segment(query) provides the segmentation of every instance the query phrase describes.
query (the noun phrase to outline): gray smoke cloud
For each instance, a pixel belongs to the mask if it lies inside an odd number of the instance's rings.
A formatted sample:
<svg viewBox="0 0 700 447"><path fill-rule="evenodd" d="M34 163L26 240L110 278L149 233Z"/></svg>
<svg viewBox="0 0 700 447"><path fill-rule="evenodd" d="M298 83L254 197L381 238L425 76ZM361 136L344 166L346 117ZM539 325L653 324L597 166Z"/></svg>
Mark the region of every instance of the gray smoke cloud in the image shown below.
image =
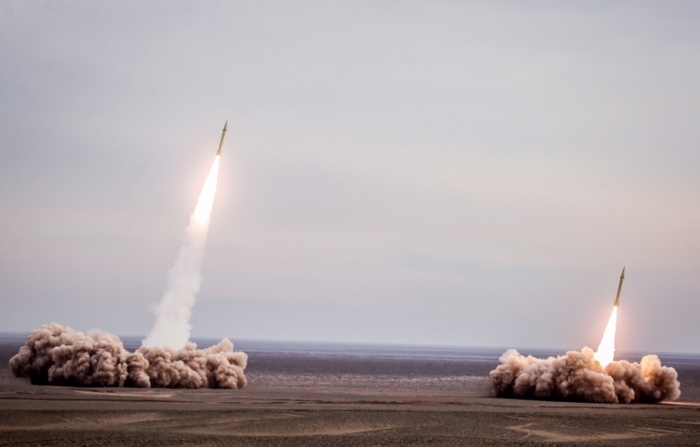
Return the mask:
<svg viewBox="0 0 700 447"><path fill-rule="evenodd" d="M134 352L127 351L117 336L98 330L94 330L83 333L56 323L52 323L30 332L26 342L10 360L10 369L16 377L29 378L33 384L43 384L73 386L116 387L220 388L237 389L246 386L247 380L244 373L247 363L247 354L235 351L233 345L227 338L207 349L198 349L194 343L187 343L184 348L177 350L161 347L142 347Z"/></svg>
<svg viewBox="0 0 700 447"><path fill-rule="evenodd" d="M501 364L489 374L494 396L550 400L564 400L603 403L655 403L663 401L672 401L680 397L680 383L677 379L677 373L674 368L662 366L657 355L648 355L642 358L641 362L613 361L604 368L594 359L594 353L591 348L585 347L580 351L569 351L565 355L543 359L521 355L514 349L507 350L500 358Z"/></svg>

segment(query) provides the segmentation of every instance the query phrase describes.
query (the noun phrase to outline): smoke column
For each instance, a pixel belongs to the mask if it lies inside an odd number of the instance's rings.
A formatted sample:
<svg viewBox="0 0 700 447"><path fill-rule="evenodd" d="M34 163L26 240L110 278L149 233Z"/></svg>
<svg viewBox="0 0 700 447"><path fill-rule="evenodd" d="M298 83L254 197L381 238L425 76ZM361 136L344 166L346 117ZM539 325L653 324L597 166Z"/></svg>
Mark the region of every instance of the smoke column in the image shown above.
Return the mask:
<svg viewBox="0 0 700 447"><path fill-rule="evenodd" d="M156 347L167 347L177 350L183 348L189 340L191 328L189 321L191 314L201 282L201 268L213 204L215 198L220 158L217 154L198 199L195 209L190 218L189 224L185 231L184 239L174 264L168 274L166 290L159 304L153 308L157 318L150 334L143 342L143 346Z"/></svg>

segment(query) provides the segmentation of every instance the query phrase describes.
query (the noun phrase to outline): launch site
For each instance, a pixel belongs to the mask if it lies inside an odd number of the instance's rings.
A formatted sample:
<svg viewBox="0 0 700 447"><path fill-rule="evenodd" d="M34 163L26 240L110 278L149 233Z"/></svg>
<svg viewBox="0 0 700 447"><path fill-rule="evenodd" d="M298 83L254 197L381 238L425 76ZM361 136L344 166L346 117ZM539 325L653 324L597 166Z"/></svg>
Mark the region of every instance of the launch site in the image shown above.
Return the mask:
<svg viewBox="0 0 700 447"><path fill-rule="evenodd" d="M250 342L237 345L249 354L248 386L237 391L148 388L87 388L32 385L11 376L6 367L0 370L0 445L102 445L129 446L170 445L284 445L297 446L320 445L358 446L371 445L457 445L504 446L576 445L695 446L700 435L700 358L665 357L663 361L677 369L683 383L683 398L672 403L632 405L494 398L489 389L488 373L498 362L499 353L495 350L369 345ZM2 339L1 359L4 365L22 341ZM536 352L542 357L554 352Z"/></svg>
<svg viewBox="0 0 700 447"><path fill-rule="evenodd" d="M0 219L0 446L396 446L697 446L700 438L700 281L700 202L700 125L700 2L522 2L192 1L0 1Z"/></svg>

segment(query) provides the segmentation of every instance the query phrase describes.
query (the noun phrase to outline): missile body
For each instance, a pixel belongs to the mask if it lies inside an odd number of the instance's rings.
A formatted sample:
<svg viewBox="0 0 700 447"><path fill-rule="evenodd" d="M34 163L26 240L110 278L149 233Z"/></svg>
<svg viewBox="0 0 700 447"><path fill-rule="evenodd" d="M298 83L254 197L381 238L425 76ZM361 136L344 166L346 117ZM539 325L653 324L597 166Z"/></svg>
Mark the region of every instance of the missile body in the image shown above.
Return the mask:
<svg viewBox="0 0 700 447"><path fill-rule="evenodd" d="M227 120L222 131L222 133L219 146L217 151L216 154L218 156L222 155L221 154L222 147L226 131L227 131Z"/></svg>
<svg viewBox="0 0 700 447"><path fill-rule="evenodd" d="M619 284L616 298L614 302L614 306L617 307L619 306L619 303L621 292L622 287L625 276L624 277L625 271L625 267L623 267L622 273L621 275Z"/></svg>

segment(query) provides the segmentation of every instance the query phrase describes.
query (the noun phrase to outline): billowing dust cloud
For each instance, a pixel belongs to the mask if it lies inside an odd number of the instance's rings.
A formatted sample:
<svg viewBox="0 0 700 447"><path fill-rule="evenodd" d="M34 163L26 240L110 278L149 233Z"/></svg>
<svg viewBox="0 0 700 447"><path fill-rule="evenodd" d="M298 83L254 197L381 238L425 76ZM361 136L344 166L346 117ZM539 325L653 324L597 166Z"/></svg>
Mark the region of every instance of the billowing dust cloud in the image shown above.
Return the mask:
<svg viewBox="0 0 700 447"><path fill-rule="evenodd" d="M25 344L10 361L10 368L15 376L29 378L33 384L43 384L73 386L198 388L218 388L235 389L244 387L248 382L244 374L248 356L242 352L234 352L233 344L226 339L208 349L198 349L194 343L187 343L182 349L176 350L169 348L144 346L133 352L127 351L117 336L97 330L82 333L56 323L52 323L30 332Z"/></svg>
<svg viewBox="0 0 700 447"><path fill-rule="evenodd" d="M563 400L602 403L651 403L676 400L680 395L680 386L675 368L662 366L657 355L648 355L642 358L640 363L631 363L623 360L613 361L603 368L595 358L592 349L585 347L580 351L570 351L562 356L543 359L521 355L514 349L507 350L500 358L501 364L489 374L493 393L498 397L508 397L550 400Z"/></svg>

